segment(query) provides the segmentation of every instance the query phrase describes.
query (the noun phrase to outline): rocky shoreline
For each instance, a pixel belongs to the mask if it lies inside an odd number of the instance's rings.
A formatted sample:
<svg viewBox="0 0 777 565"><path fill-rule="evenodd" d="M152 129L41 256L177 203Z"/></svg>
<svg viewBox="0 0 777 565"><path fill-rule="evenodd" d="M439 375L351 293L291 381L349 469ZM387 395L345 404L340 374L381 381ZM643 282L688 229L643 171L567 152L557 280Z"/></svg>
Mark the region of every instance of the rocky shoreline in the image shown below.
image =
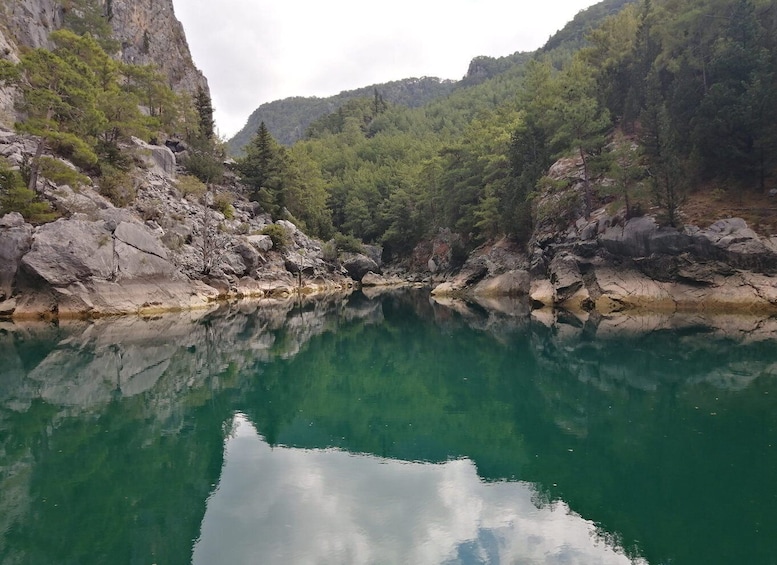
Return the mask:
<svg viewBox="0 0 777 565"><path fill-rule="evenodd" d="M135 195L131 205L119 208L101 194L96 186L85 183L75 187L40 177L37 188L38 195L50 202L61 217L55 221L35 227L16 212L0 217L0 317L17 319L82 318L129 314L149 315L159 312L204 308L215 302L243 298L281 298L296 295L348 292L355 286L354 277L370 270L379 271L379 264L365 254L343 254L339 257L327 257L321 242L308 237L291 222L274 222L250 201L234 200L223 210L202 204L219 194L187 195L176 179L176 156L165 146L150 146L136 139L133 147L125 148L139 164L128 181ZM36 147L36 139L0 129L0 154L11 166L20 167ZM274 223L284 235L284 242L276 242L263 232Z"/></svg>
<svg viewBox="0 0 777 565"><path fill-rule="evenodd" d="M679 228L660 226L653 214L626 219L624 209L611 214L605 203L586 218L581 206L571 211L572 219L561 223L554 216L539 222L526 251L506 240L484 246L471 255L459 272L431 290L434 296L474 298L497 296L528 296L534 308L562 309L575 313L593 312L604 315L622 312L671 314L677 312L738 313L777 315L777 238L760 236L740 218L721 219L706 228L688 225ZM573 159L561 159L551 170L551 179L567 182L568 189L541 194L535 207L551 208L549 201L580 201L583 188L581 164Z"/></svg>
<svg viewBox="0 0 777 565"><path fill-rule="evenodd" d="M459 268L455 268L456 236L444 230L436 240L418 245L411 264L383 269L380 248L365 246L363 253L335 253L285 220L274 222L252 202L235 198L226 210L202 204L235 187L218 187L209 196L187 194L176 180L176 157L166 146L152 146L138 140L128 149L139 165L131 180L135 196L130 206L116 207L90 183L74 187L41 178L36 191L53 205L62 218L37 227L27 223L18 212L0 217L0 318L23 319L86 318L207 308L217 302L244 299L276 300L296 296L346 294L361 286L369 297L385 289L404 286L428 286L433 296L483 301L497 297L524 297L532 309L562 309L576 314L651 313L687 312L777 314L777 238L760 237L739 218L721 219L705 229L688 225L680 229L660 226L652 215L625 219L622 214L609 215L604 207L561 226L553 222L539 223L527 250L506 239L477 248ZM0 155L13 166L21 166L37 146L36 139L0 129ZM553 167L560 178L574 179L579 172L573 161L565 167ZM286 234L283 242L275 241L266 231L270 225ZM581 191L580 183L570 182L568 191Z"/></svg>

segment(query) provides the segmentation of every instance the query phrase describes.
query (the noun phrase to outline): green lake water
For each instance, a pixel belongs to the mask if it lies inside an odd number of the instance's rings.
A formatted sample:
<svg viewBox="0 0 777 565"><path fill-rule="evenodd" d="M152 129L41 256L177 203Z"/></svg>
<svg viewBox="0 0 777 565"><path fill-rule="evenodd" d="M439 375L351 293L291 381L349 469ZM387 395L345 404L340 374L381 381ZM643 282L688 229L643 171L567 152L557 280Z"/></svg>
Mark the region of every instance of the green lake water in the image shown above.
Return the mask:
<svg viewBox="0 0 777 565"><path fill-rule="evenodd" d="M529 313L524 304L509 301L491 305L435 304L422 292L404 292L371 299L359 293L341 299L297 304L224 306L215 312L44 325L0 324L0 564L476 564L483 563L620 564L777 564L777 321L746 318L648 318L589 319Z"/></svg>

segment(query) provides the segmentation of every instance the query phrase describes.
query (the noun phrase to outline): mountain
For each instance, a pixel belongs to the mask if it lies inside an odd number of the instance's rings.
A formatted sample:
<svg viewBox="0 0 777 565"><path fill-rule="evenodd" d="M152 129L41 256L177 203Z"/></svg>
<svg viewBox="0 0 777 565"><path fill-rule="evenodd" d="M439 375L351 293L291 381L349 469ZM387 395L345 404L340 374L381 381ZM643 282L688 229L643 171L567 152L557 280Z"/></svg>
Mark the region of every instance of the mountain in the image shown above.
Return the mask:
<svg viewBox="0 0 777 565"><path fill-rule="evenodd" d="M182 25L175 16L172 0L19 0L12 2L0 2L0 58L18 63L20 51L26 48L50 48L49 34L54 30L65 28L80 34L87 32L99 39L103 48L118 60L138 65L155 64L161 71L174 91L194 94L201 88L209 93L207 79L194 65ZM0 125L11 126L16 119L13 94L7 89L0 89Z"/></svg>
<svg viewBox="0 0 777 565"><path fill-rule="evenodd" d="M256 133L260 125L263 121L275 139L283 145L290 145L303 138L309 125L320 117L334 112L349 100L374 96L376 91L386 102L412 108L423 106L430 101L447 95L452 91L456 83L450 80L444 80L434 77L422 77L405 79L380 84L376 84L349 91L344 91L336 95L324 98L314 97L293 97L262 104L249 117L246 124L228 143L228 149L231 154L239 154Z"/></svg>
<svg viewBox="0 0 777 565"><path fill-rule="evenodd" d="M309 125L325 115L335 112L347 102L356 98L373 97L376 90L386 102L410 108L424 107L431 102L443 100L452 93L482 84L505 75L511 81L521 74L524 66L539 53L551 53L560 58L580 48L584 43L586 34L600 25L607 17L616 13L629 4L633 4L637 0L605 0L580 12L560 30L537 52L518 52L502 57L476 56L471 61L466 74L460 81L442 80L433 77L413 78L368 86L326 98L310 97L293 97L262 104L249 117L246 124L228 143L228 152L238 156L256 133L260 124L264 122L275 139L283 145L291 145L303 138Z"/></svg>

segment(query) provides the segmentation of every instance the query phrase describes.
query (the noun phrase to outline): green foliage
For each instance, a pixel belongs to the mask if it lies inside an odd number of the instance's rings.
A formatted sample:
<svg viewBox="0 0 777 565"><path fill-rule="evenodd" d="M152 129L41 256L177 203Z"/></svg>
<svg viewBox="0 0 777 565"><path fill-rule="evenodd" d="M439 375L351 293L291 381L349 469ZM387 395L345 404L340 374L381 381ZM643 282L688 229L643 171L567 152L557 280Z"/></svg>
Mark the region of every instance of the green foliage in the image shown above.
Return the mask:
<svg viewBox="0 0 777 565"><path fill-rule="evenodd" d="M137 191L131 174L124 170L106 164L101 167L103 172L98 180L99 192L108 199L116 206L121 207L126 206L135 201Z"/></svg>
<svg viewBox="0 0 777 565"><path fill-rule="evenodd" d="M207 185L220 182L223 177L225 169L224 162L224 151L221 145L206 137L199 135L188 140L189 145L185 158L181 160L181 163L188 173Z"/></svg>
<svg viewBox="0 0 777 565"><path fill-rule="evenodd" d="M101 2L94 0L65 0L62 4L64 27L78 35L84 35L89 34L95 37L106 52L116 52L120 47L120 43L112 38L112 30L110 24L110 20L112 16L111 2Z"/></svg>
<svg viewBox="0 0 777 565"><path fill-rule="evenodd" d="M0 78L4 82L16 85L22 93L20 109L27 118L16 127L22 131L41 136L46 144L58 154L72 160L78 167L96 171L98 160L117 166L124 166L118 145L133 136L149 139L152 131L177 128L183 102L175 96L156 71L149 67L138 67L122 64L112 59L93 35L88 34L80 36L66 29L52 32L50 38L55 46L53 50L37 49L25 51L20 63L12 68L5 62ZM99 3L87 2L69 2L66 7L66 14L75 13L88 16ZM145 115L139 108L146 105L149 115Z"/></svg>
<svg viewBox="0 0 777 565"><path fill-rule="evenodd" d="M447 95L454 89L454 82L430 77L408 79L370 86L351 91L346 91L328 98L304 97L295 97L264 104L252 113L243 129L228 142L230 154L241 155L263 121L271 133L281 144L288 146L303 138L305 133L313 122L339 108L351 99L372 97L376 90L386 103L411 108L421 107L430 101Z"/></svg>
<svg viewBox="0 0 777 565"><path fill-rule="evenodd" d="M254 138L246 151L246 155L238 161L237 167L243 182L249 189L249 197L261 204L264 209L276 218L284 206L284 184L287 170L285 156L285 150L277 144L270 134L265 124L261 123Z"/></svg>
<svg viewBox="0 0 777 565"><path fill-rule="evenodd" d="M637 146L624 136L622 132L618 132L615 137L611 163L610 173L614 180L613 193L622 199L626 212L626 220L634 214L634 193L638 183L644 175L644 169L640 163L640 156Z"/></svg>
<svg viewBox="0 0 777 565"><path fill-rule="evenodd" d="M332 240L337 250L341 252L354 253L364 253L364 248L363 243L358 239L353 236L337 233Z"/></svg>
<svg viewBox="0 0 777 565"><path fill-rule="evenodd" d="M52 221L59 216L51 207L48 202L41 201L33 191L28 189L20 173L7 167L4 163L0 162L0 215L15 212L20 213L29 223L38 224Z"/></svg>
<svg viewBox="0 0 777 565"><path fill-rule="evenodd" d="M62 161L51 157L43 156L39 160L40 175L58 185L67 185L76 190L82 186L90 184L90 179Z"/></svg>
<svg viewBox="0 0 777 565"><path fill-rule="evenodd" d="M231 194L225 192L221 192L214 197L213 204L213 208L217 210L223 214L225 218L229 220L234 218L235 210L233 206L234 196Z"/></svg>
<svg viewBox="0 0 777 565"><path fill-rule="evenodd" d="M198 117L199 135L207 140L211 140L214 135L214 128L213 109L211 99L208 93L200 86L197 91L194 98L194 105Z"/></svg>
<svg viewBox="0 0 777 565"><path fill-rule="evenodd" d="M435 97L416 109L402 106L379 87L342 100L309 124L306 138L287 150L272 139L270 124L261 124L239 168L255 200L276 217L293 217L307 230L329 236L336 231L363 241L381 243L389 257L407 256L419 241L442 228L452 228L469 246L505 235L527 242L536 222L565 223L581 210L575 191L558 191L553 198L535 202L533 196L546 187L541 180L556 158L573 155L582 161L586 214L599 204L592 182L605 174L615 181L609 193L622 200L630 216L647 203L644 192L650 190L652 203L661 207L665 222L678 225L683 199L699 180L765 189L773 186L777 157L777 5L763 0L640 0L639 4L622 0L607 0L582 12L537 54L516 54L499 60L480 56L472 61L467 77L444 96ZM610 156L605 145L614 130L640 141L641 151L626 150L621 138ZM295 104L288 101L273 107L281 113Z"/></svg>
<svg viewBox="0 0 777 565"><path fill-rule="evenodd" d="M271 224L262 229L261 234L267 235L271 238L274 248L281 251L287 248L291 243L291 235L285 227L279 224Z"/></svg>
<svg viewBox="0 0 777 565"><path fill-rule="evenodd" d="M206 185L195 176L191 175L180 175L176 180L176 185L184 197L192 196L195 200L201 198L205 193L207 189Z"/></svg>

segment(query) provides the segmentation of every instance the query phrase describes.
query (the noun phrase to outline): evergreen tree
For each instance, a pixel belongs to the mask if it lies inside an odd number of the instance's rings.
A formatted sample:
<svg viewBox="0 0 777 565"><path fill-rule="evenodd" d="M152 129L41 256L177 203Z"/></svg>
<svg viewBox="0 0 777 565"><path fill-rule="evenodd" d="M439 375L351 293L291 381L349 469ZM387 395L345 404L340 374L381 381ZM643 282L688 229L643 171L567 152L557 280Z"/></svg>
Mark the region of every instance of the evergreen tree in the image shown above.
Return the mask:
<svg viewBox="0 0 777 565"><path fill-rule="evenodd" d="M194 98L194 104L199 120L199 134L209 141L214 137L214 128L213 109L211 99L205 89L199 86Z"/></svg>
<svg viewBox="0 0 777 565"><path fill-rule="evenodd" d="M603 132L610 124L608 112L600 106L596 93L596 84L591 69L578 58L573 62L560 79L560 93L555 111L554 122L556 130L553 140L559 147L574 149L581 159L583 167L586 215L590 215L592 208L592 193L591 188L589 154L600 150L604 142Z"/></svg>
<svg viewBox="0 0 777 565"><path fill-rule="evenodd" d="M245 156L238 161L238 168L243 182L249 189L249 197L261 204L264 209L275 217L278 217L284 206L284 175L286 171L285 151L272 137L263 121L259 127L255 136L246 149Z"/></svg>

